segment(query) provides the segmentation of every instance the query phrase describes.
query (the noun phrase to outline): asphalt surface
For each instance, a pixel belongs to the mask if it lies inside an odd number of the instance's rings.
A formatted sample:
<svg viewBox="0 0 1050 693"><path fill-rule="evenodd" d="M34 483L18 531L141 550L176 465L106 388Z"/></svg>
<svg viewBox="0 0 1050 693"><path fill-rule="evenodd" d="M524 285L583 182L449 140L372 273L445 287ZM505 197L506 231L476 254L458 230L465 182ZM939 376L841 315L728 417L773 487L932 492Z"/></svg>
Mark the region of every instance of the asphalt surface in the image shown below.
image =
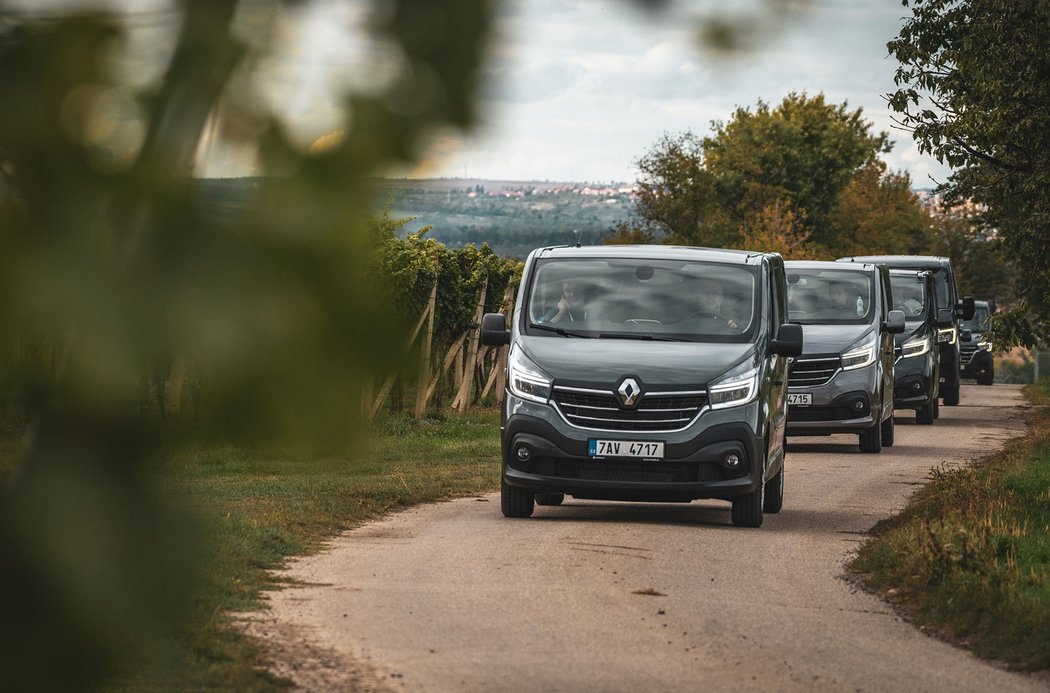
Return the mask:
<svg viewBox="0 0 1050 693"><path fill-rule="evenodd" d="M998 669L902 621L881 599L858 590L843 578L844 564L872 524L899 511L934 467L967 463L1023 432L1027 408L1016 386L963 386L961 407L941 407L941 418L932 426L916 426L912 411L897 415L895 446L876 455L859 453L856 436L789 439L784 510L756 529L734 528L727 502L699 501L686 505L606 503L568 499L562 507L538 507L532 520L507 520L500 515L498 494L415 508L344 534L325 553L297 561L287 575L305 585L273 594L273 618L303 640L335 654L328 663L301 664L306 687L452 691L827 690L842 691L1047 691L1049 681ZM340 683L307 676L309 666L340 666L339 661L361 662L369 675Z"/></svg>

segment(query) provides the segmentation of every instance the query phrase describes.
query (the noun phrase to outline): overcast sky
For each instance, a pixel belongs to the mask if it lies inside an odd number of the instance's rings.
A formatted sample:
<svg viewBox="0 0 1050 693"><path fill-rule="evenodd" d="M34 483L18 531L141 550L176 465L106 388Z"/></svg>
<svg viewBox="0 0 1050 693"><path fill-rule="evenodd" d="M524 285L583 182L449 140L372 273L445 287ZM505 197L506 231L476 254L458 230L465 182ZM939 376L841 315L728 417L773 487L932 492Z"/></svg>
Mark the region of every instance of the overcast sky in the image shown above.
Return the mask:
<svg viewBox="0 0 1050 693"><path fill-rule="evenodd" d="M905 10L898 0L744 0L728 3L715 0L678 1L665 13L648 14L627 0L504 0L491 42L481 127L467 135L452 133L436 138L425 163L408 175L521 180L635 181L639 175L635 162L666 132L708 133L711 121L728 119L736 106L753 107L759 99L775 105L790 91L823 92L829 101L861 108L876 130L888 131L896 146L886 159L892 169L909 171L916 187L929 187L948 176L949 170L918 152L909 134L894 129L883 95L892 90L895 61L887 55L886 43L897 35ZM340 94L345 85L381 84L393 61L390 46L370 44L362 34L365 2L350 0L313 0L291 10L277 33L276 51L261 62L260 93L285 119L304 147L332 132L340 124ZM751 48L726 61L703 49L696 38L698 14L714 9L725 14L727 9L757 19L762 32ZM103 4L130 7L147 18L136 31L138 53L164 56L174 24L170 0L97 0ZM208 175L246 175L252 173L250 160L214 146L204 172ZM79 0L12 0L10 4L40 8Z"/></svg>
<svg viewBox="0 0 1050 693"><path fill-rule="evenodd" d="M790 91L823 92L829 101L861 108L877 130L887 130L896 144L887 160L892 169L909 171L916 187L932 186L930 176L942 181L950 172L931 158L921 156L908 134L895 129L883 95L892 90L895 61L887 55L886 43L897 35L904 12L899 0L751 0L747 2L679 2L665 13L649 14L627 0L508 0L504 5L492 40L482 126L468 137L448 136L437 139L427 161L410 175L524 180L632 181L639 177L635 162L666 132L709 133L711 120L727 120L736 106L753 107L760 98L775 105ZM281 62L287 73L293 64L331 65L361 59L360 41L347 41L344 29L358 19L351 4L324 0L296 24L302 31L288 33L288 54L297 56L298 63ZM703 49L697 39L697 13L727 8L757 19L763 31L752 48L727 61ZM326 110L315 107L297 114L303 138L308 140L338 121L333 105L328 125L306 125ZM315 68L299 79L300 97L285 102L292 104L316 103L316 95L308 98L308 85L325 86Z"/></svg>
<svg viewBox="0 0 1050 693"><path fill-rule="evenodd" d="M920 156L909 134L892 129L891 115L882 96L893 89L894 60L887 56L886 43L898 33L904 10L898 0L811 0L807 10L790 12L769 22L777 25L756 43L759 47L729 62L699 49L693 23L674 12L670 17L647 17L626 3L594 0L525 0L513 3L500 36L494 70L494 92L486 103L487 125L474 139L458 144L434 170L439 175L514 179L633 180L639 175L634 162L666 132L709 133L711 120L727 120L736 106L753 106L760 98L775 105L790 91L823 92L830 101L861 108L876 129L889 131L896 144L887 159L892 168L909 171L917 188L930 185L929 175L942 180L949 172L932 158ZM753 4L760 16L769 2Z"/></svg>

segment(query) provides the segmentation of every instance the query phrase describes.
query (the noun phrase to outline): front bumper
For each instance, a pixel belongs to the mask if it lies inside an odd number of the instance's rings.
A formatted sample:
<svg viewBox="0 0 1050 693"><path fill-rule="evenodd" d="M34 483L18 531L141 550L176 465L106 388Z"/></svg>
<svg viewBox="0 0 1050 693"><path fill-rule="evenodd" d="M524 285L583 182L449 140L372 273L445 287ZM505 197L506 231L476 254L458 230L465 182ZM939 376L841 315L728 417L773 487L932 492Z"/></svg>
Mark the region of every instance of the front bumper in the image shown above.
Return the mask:
<svg viewBox="0 0 1050 693"><path fill-rule="evenodd" d="M939 380L936 360L938 356L933 352L919 357L900 358L895 362L894 371L894 408L917 409L925 407L939 396Z"/></svg>
<svg viewBox="0 0 1050 693"><path fill-rule="evenodd" d="M765 474L765 437L756 432L752 422L759 414L758 402L726 410L705 411L686 430L671 432L617 432L583 429L567 424L551 406L522 400L508 393L502 435L503 479L508 485L542 492L565 493L578 498L632 501L689 501L702 498L730 499L756 491ZM597 439L663 441L665 454L660 461L619 458L594 459L588 453L588 440ZM735 469L726 465L726 458L732 452L741 460ZM519 454L521 447L527 450L524 460Z"/></svg>
<svg viewBox="0 0 1050 693"><path fill-rule="evenodd" d="M992 353L984 350L978 349L973 354L969 361L964 360L960 365L959 376L965 378L976 378L993 370L994 357Z"/></svg>
<svg viewBox="0 0 1050 693"><path fill-rule="evenodd" d="M849 371L838 371L827 383L817 386L790 387L789 392L793 394L810 393L813 402L807 406L793 405L789 407L787 430L788 435L824 435L836 433L857 433L871 428L880 419L882 403L876 397L879 370L877 362L866 367Z"/></svg>

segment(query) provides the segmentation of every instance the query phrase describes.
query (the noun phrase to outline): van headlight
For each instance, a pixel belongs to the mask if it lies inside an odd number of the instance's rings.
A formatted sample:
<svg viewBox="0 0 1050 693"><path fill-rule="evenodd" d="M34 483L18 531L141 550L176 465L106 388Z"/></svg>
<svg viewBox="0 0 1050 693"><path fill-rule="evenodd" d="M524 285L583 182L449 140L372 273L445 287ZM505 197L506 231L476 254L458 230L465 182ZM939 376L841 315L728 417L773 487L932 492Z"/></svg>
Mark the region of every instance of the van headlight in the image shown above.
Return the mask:
<svg viewBox="0 0 1050 693"><path fill-rule="evenodd" d="M940 343L955 344L958 336L957 330L955 326L947 328L940 328L937 332L937 342Z"/></svg>
<svg viewBox="0 0 1050 693"><path fill-rule="evenodd" d="M929 337L923 337L923 338L907 342L903 344L901 354L902 358L914 357L921 356L929 352L931 346Z"/></svg>
<svg viewBox="0 0 1050 693"><path fill-rule="evenodd" d="M745 404L755 399L757 395L759 368L755 368L743 373L730 373L709 386L709 402L712 410L732 407Z"/></svg>
<svg viewBox="0 0 1050 693"><path fill-rule="evenodd" d="M508 358L508 383L510 391L515 395L524 399L544 403L548 401L551 390L551 380L525 355L521 349L516 346L510 350Z"/></svg>
<svg viewBox="0 0 1050 693"><path fill-rule="evenodd" d="M875 361L876 350L878 345L877 340L877 334L873 332L869 336L864 338L863 342L848 351L841 356L842 370L851 370L866 367Z"/></svg>
<svg viewBox="0 0 1050 693"><path fill-rule="evenodd" d="M978 349L991 352L993 350L991 341L981 341L977 343Z"/></svg>

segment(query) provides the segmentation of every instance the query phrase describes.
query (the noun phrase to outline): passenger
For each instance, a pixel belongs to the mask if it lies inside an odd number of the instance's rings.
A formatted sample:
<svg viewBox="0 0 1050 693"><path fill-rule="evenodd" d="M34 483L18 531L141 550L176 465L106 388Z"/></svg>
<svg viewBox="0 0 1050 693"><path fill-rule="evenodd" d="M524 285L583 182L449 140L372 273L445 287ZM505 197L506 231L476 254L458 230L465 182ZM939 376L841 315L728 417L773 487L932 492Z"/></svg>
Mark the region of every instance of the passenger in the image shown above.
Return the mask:
<svg viewBox="0 0 1050 693"><path fill-rule="evenodd" d="M563 281L562 286L562 294L557 304L539 318L538 323L543 324L548 323L555 324L563 321L574 322L584 320L586 316L582 298L582 291L577 291L576 281Z"/></svg>

